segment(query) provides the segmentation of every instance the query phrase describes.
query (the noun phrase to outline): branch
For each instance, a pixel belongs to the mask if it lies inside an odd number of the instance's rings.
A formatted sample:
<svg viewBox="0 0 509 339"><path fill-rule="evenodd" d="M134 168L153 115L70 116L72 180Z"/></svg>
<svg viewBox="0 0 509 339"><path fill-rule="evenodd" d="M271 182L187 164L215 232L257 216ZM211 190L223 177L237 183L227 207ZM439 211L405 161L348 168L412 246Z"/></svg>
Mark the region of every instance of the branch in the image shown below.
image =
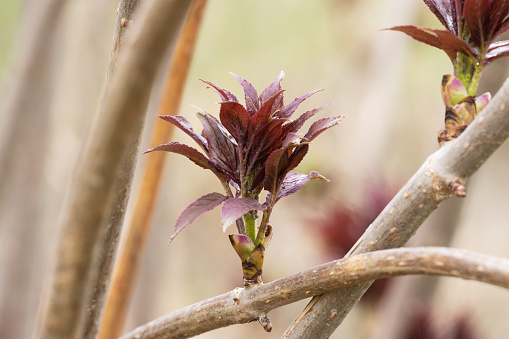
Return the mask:
<svg viewBox="0 0 509 339"><path fill-rule="evenodd" d="M86 313L83 317L79 332L83 334L83 338L96 338L100 319L104 306L108 286L106 282L110 280L114 260L117 250L119 239L130 194L130 190L134 173L138 151L138 146L143 129L143 123L140 123L127 140L128 155L124 157L119 174L116 179L112 202L110 206L109 217L105 218L101 227L105 230L105 234L101 237L99 249L94 255L91 273L91 295L87 295ZM111 84L112 77L116 70L119 53L125 53L126 32L132 25L132 19L139 6L139 0L121 0L118 8L117 21L109 64L102 96L103 101Z"/></svg>
<svg viewBox="0 0 509 339"><path fill-rule="evenodd" d="M430 214L437 208L440 203L453 195L462 196L466 194L465 182L491 155L509 137L509 81L506 81L492 101L478 116L458 139L449 143L430 156L370 226L352 249L347 256L384 249L400 247L406 243ZM354 305L369 287L373 281L367 281L362 284L356 285L314 298L303 312L287 330L283 337L288 338L328 338L340 324ZM338 316L331 319L330 314L332 309L338 310ZM335 300L341 301L339 306L335 304ZM308 312L311 308L317 311Z"/></svg>
<svg viewBox="0 0 509 339"><path fill-rule="evenodd" d="M168 155L163 152L155 152L149 157L142 177L141 186L136 197L136 202L132 218L128 222L123 235L123 245L120 247L108 293L107 300L100 326L98 338L115 338L119 336L124 322L141 256L144 250L145 240L149 232L156 199L158 194L165 161ZM167 74L158 109L158 115L175 114L179 108L201 21L205 6L207 0L194 0L176 46L172 61ZM151 145L165 144L171 137L173 126L162 120L157 118L152 134Z"/></svg>
<svg viewBox="0 0 509 339"><path fill-rule="evenodd" d="M189 6L189 1L163 0L155 0L146 3L140 16L140 25L136 26L131 40L127 41L126 48L127 52L120 57L117 70L100 110L100 119L93 130L76 167L73 181L59 225L61 230L51 284L47 293L48 299L42 310L41 332L36 336L42 338L74 338L79 336L78 329L79 317L83 314L86 303L85 297L88 293L90 274L95 246L100 243L100 235L105 231L100 227L104 218L108 214L110 198L115 188L116 176L129 146L130 137L142 122L156 72L168 46L177 35Z"/></svg>
<svg viewBox="0 0 509 339"><path fill-rule="evenodd" d="M334 261L290 275L272 282L247 289L238 288L228 293L200 302L164 316L142 326L125 335L120 339L132 339L137 338L156 339L188 338L214 329L253 321L272 310L309 297L377 279L412 274L443 275L484 282L509 289L509 260L464 250L438 247L416 247L385 250L356 255L349 258ZM339 299L334 301L336 308L332 309L328 316L332 319L339 316L341 303ZM314 313L313 307L309 312Z"/></svg>

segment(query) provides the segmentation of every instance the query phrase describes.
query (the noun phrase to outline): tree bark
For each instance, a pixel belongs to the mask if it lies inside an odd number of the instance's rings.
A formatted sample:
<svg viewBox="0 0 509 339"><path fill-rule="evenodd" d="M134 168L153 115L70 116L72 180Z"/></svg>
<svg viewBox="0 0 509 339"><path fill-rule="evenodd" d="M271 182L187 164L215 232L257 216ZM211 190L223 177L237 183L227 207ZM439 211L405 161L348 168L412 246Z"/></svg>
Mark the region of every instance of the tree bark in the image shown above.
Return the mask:
<svg viewBox="0 0 509 339"><path fill-rule="evenodd" d="M410 274L423 274L451 276L480 281L509 289L509 260L464 250L438 247L422 247L385 250L361 254L338 260L299 272L266 284L245 289L238 288L228 293L194 304L148 323L121 337L121 339L165 339L188 338L214 329L252 321L274 309L324 292L347 289L351 286L377 279ZM341 316L341 300L332 300L335 307L330 310L329 319ZM315 308L311 307L308 312L315 313Z"/></svg>

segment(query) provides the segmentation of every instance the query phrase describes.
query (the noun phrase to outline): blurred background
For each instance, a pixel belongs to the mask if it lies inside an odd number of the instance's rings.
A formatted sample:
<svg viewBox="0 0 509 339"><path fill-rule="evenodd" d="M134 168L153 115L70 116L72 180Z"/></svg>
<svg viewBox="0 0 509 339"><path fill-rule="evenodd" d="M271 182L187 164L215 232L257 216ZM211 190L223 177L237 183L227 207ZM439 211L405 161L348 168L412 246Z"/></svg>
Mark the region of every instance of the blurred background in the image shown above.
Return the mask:
<svg viewBox="0 0 509 339"><path fill-rule="evenodd" d="M298 172L317 170L332 182L313 182L294 195L279 202L271 219L276 232L265 258L264 278L266 282L343 256L377 214L438 146L436 132L443 128L444 110L440 95L441 76L453 70L444 52L418 43L403 34L380 29L405 24L441 28L438 21L420 0L363 0L281 1L209 0L179 114L185 116L200 130L192 104L217 116L219 98L198 79L209 80L243 98L242 88L228 72L236 73L251 82L260 93L283 69L286 74L282 84L287 102L313 89L326 88L303 103L296 114L329 103L335 103L320 115L346 115L343 123L317 138ZM96 117L110 54L118 1L0 0L0 75L1 85L0 148L0 338L29 338L35 325L37 309L56 243L58 219L74 166L87 132ZM125 332L167 313L242 285L240 262L220 228L219 209L201 216L167 246L175 221L188 204L204 194L223 189L215 177L179 155L169 154L158 205L142 264L125 328ZM499 288L452 278L408 277L388 280L358 304L332 338L502 338L509 330L509 293ZM470 180L467 198L447 201L428 219L408 245L432 245L457 247L509 258L509 179L509 146L503 145ZM267 335L257 323L233 326L204 334L199 338L277 338L308 303L303 301L269 313L275 330ZM504 58L486 68L478 93L497 91L509 73L509 63ZM165 70L161 72L150 103L140 152L153 146L148 142ZM33 42L38 12L52 10L55 18L47 35ZM32 45L40 46L41 56L28 68L25 59ZM28 79L22 100L12 100L23 79ZM177 130L173 139L191 144L191 138ZM139 155L137 170L138 176L148 155ZM135 177L133 195L139 182Z"/></svg>

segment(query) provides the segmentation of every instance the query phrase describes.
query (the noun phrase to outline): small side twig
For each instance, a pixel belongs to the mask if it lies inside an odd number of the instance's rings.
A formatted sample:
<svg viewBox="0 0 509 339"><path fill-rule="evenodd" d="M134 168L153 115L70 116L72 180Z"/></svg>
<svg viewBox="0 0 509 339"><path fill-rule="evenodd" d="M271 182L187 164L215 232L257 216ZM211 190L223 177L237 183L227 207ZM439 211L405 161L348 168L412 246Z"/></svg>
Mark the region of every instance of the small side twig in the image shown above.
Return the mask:
<svg viewBox="0 0 509 339"><path fill-rule="evenodd" d="M313 296L361 283L383 278L412 274L444 275L480 281L509 289L509 260L481 254L466 250L436 247L420 247L385 250L362 254L338 260L299 272L272 282L247 289L238 288L230 292L192 305L157 319L136 329L121 337L121 339L147 338L161 339L188 338L215 329L235 324L246 323L257 319L273 309ZM329 314L329 319L339 315L340 300L335 300L336 309ZM309 311L314 312L313 308Z"/></svg>

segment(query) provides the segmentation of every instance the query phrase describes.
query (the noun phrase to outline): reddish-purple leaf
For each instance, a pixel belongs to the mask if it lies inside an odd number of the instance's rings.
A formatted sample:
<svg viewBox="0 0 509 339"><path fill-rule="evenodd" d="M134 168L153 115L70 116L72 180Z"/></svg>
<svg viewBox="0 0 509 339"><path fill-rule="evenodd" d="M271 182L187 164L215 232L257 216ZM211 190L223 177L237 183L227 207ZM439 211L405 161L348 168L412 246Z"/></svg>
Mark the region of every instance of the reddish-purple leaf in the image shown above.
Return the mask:
<svg viewBox="0 0 509 339"><path fill-rule="evenodd" d="M288 148L280 148L271 153L267 160L265 168L265 175L263 184L265 189L270 192L274 193L280 183L280 177L288 165L289 163L289 159Z"/></svg>
<svg viewBox="0 0 509 339"><path fill-rule="evenodd" d="M312 95L318 92L324 90L322 89L317 89L319 90L312 91L305 94L295 99L289 104L284 106L277 115L280 118L290 118L294 112L303 101Z"/></svg>
<svg viewBox="0 0 509 339"><path fill-rule="evenodd" d="M237 98L230 92L217 86L211 82L201 79L199 79L203 82L207 84L213 88L220 97L222 101L229 101L238 102Z"/></svg>
<svg viewBox="0 0 509 339"><path fill-rule="evenodd" d="M470 33L470 40L477 46L482 48L484 44L489 41L485 41L484 30L486 25L496 25L496 22L489 23L485 21L489 11L489 4L490 0L465 0L463 13Z"/></svg>
<svg viewBox="0 0 509 339"><path fill-rule="evenodd" d="M311 180L321 180L329 182L329 180L315 171L311 171L308 175L300 173L288 173L285 177L278 192L276 199L278 200L283 197L290 195L296 192Z"/></svg>
<svg viewBox="0 0 509 339"><path fill-rule="evenodd" d="M285 90L280 90L282 91L275 92L273 96L263 103L259 111L254 114L251 118L249 129L252 133L256 132L268 122L271 115L275 110L275 102L281 97L282 99L282 94Z"/></svg>
<svg viewBox="0 0 509 339"><path fill-rule="evenodd" d="M194 131L191 124L186 118L182 116L162 115L160 118L171 123L182 130L197 142L207 153L208 148L207 147L207 143L206 139Z"/></svg>
<svg viewBox="0 0 509 339"><path fill-rule="evenodd" d="M216 171L209 163L207 158L201 153L197 150L187 145L176 142L170 142L170 143L159 145L151 149L146 150L143 154L149 153L155 151L165 151L180 154L185 156L199 166L205 169L209 169L216 173Z"/></svg>
<svg viewBox="0 0 509 339"><path fill-rule="evenodd" d="M219 114L221 122L223 125L238 142L244 140L246 134L250 119L250 115L248 111L240 104L235 102L221 102L220 114Z"/></svg>
<svg viewBox="0 0 509 339"><path fill-rule="evenodd" d="M276 93L281 92L282 89L280 84L285 74L282 70L281 73L276 78L260 95L259 99L260 103L262 106L270 99L275 96ZM274 107L273 108L272 112L273 112L280 109L283 105L283 96L276 96L277 99L273 105L269 105Z"/></svg>
<svg viewBox="0 0 509 339"><path fill-rule="evenodd" d="M411 25L405 25L401 26L397 26L386 29L388 30L399 31L404 33L408 35L414 39L418 41L440 49L444 50L444 46L436 34L427 29L418 27Z"/></svg>
<svg viewBox="0 0 509 339"><path fill-rule="evenodd" d="M451 31L456 34L458 34L457 29L457 18L455 8L451 1L435 0L423 0L426 4L439 20L443 26Z"/></svg>
<svg viewBox="0 0 509 339"><path fill-rule="evenodd" d="M449 54L448 50L455 52L460 52L471 57L475 57L477 53L469 44L452 33L452 32L444 30L430 30L435 33L445 47L444 50Z"/></svg>
<svg viewBox="0 0 509 339"><path fill-rule="evenodd" d="M206 113L198 113L198 117L202 123L204 127L202 134L207 141L209 148L209 160L219 169L224 173L228 174L232 178L238 178L238 170L237 166L239 162L237 150L231 139L229 137L227 131L216 118L205 112Z"/></svg>
<svg viewBox="0 0 509 339"><path fill-rule="evenodd" d="M322 106L306 112L304 113L295 120L288 124L284 126L284 131L288 133L295 132L296 132L303 126L306 121L317 113L325 108L330 106L330 104Z"/></svg>
<svg viewBox="0 0 509 339"><path fill-rule="evenodd" d="M219 193L214 192L203 196L199 198L185 209L182 213L177 220L175 227L174 232L170 238L170 243L174 237L188 225L192 223L197 217L204 213L213 209L220 204L229 197L223 195Z"/></svg>
<svg viewBox="0 0 509 339"><path fill-rule="evenodd" d="M316 138L316 137L324 131L334 126L339 124L339 123L343 118L345 116L338 116L336 117L329 117L320 119L313 123L304 137L305 140L309 142Z"/></svg>
<svg viewBox="0 0 509 339"><path fill-rule="evenodd" d="M287 173L297 167L303 159L307 153L309 149L309 144L304 144L297 146L290 156L289 162L284 174L286 175Z"/></svg>
<svg viewBox="0 0 509 339"><path fill-rule="evenodd" d="M255 113L259 110L260 106L258 95L256 90L253 85L241 77L235 74L230 72L237 80L242 86L244 88L246 108L249 113L253 114Z"/></svg>
<svg viewBox="0 0 509 339"><path fill-rule="evenodd" d="M254 210L258 211L262 211L266 209L266 206L264 206L254 199L246 198L230 198L223 204L221 217L222 221L221 223L223 231L227 231L225 230L238 219L247 213Z"/></svg>
<svg viewBox="0 0 509 339"><path fill-rule="evenodd" d="M486 65L497 59L507 56L509 56L509 40L506 40L497 42L491 44L486 55L485 61L485 65Z"/></svg>

